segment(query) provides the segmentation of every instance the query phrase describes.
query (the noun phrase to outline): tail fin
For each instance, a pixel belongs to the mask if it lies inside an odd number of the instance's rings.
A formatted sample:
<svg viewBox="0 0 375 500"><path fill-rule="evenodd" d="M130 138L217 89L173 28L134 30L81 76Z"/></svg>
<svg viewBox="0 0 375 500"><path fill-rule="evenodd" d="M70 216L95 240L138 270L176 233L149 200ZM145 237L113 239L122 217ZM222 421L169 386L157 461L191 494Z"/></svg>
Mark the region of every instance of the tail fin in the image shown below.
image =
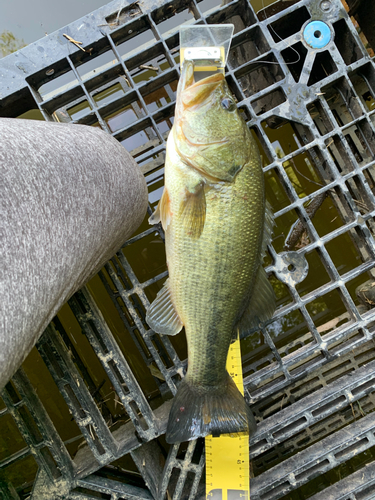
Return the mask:
<svg viewBox="0 0 375 500"><path fill-rule="evenodd" d="M245 432L252 436L256 430L256 422L250 409L228 372L226 381L222 386L213 388L201 386L197 387L191 384L187 375L182 381L171 407L166 435L166 441L171 444L177 442L182 442L191 440L211 434L215 436L228 433L235 434Z"/></svg>

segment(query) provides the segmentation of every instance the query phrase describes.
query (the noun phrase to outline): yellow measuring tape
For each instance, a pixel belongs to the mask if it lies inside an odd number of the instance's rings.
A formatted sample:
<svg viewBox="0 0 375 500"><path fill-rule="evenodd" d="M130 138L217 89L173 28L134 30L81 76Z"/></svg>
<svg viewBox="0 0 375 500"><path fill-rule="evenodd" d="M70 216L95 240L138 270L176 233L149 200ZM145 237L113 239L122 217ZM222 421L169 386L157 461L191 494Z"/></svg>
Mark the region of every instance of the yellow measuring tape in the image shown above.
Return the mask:
<svg viewBox="0 0 375 500"><path fill-rule="evenodd" d="M205 438L206 456L206 496L208 500L250 500L249 459L249 436L244 434L239 436L224 435L217 437L208 436ZM241 357L240 342L238 338L230 347L227 360L227 370L243 395L243 381Z"/></svg>

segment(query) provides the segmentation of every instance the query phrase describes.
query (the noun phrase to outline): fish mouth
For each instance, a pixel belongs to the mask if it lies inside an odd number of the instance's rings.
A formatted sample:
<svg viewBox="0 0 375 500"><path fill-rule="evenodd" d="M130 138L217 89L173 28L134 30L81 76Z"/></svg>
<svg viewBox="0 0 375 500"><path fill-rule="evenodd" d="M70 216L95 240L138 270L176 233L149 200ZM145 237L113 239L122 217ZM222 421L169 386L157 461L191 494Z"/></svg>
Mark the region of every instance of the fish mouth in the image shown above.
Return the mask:
<svg viewBox="0 0 375 500"><path fill-rule="evenodd" d="M222 82L224 79L224 75L221 73L215 73L211 75L210 75L205 78L193 83L189 87L189 89L193 89L198 87L202 85L212 84L216 84Z"/></svg>
<svg viewBox="0 0 375 500"><path fill-rule="evenodd" d="M224 75L221 73L215 73L203 79L196 82L194 80L194 63L191 61L187 61L183 67L181 77L182 80L178 97L177 97L181 102L185 108L200 105L208 99L213 92L224 80Z"/></svg>
<svg viewBox="0 0 375 500"><path fill-rule="evenodd" d="M180 141L185 142L198 149L205 148L216 145L224 145L229 141L225 138L216 141L202 142L196 141L189 137L185 130L188 125L184 121L183 117L186 110L192 110L204 104L210 104L210 97L218 86L222 84L225 79L223 73L214 73L196 82L194 80L194 65L193 61L186 61L182 68L181 75L177 91L177 98L175 116L176 134Z"/></svg>
<svg viewBox="0 0 375 500"><path fill-rule="evenodd" d="M178 84L175 115L174 132L176 148L180 155L190 166L199 171L201 171L197 163L194 158L200 156L204 156L204 150L213 146L224 146L229 142L226 137L216 140L202 141L196 140L195 134L189 134L190 129L189 120L186 119L187 111L195 111L201 106L209 106L212 101L215 89L225 81L223 73L215 73L207 77L196 82L194 80L194 63L191 61L186 61L182 68L180 79ZM187 155L179 147L184 144L194 151L196 153ZM220 179L218 179L205 173L213 183Z"/></svg>

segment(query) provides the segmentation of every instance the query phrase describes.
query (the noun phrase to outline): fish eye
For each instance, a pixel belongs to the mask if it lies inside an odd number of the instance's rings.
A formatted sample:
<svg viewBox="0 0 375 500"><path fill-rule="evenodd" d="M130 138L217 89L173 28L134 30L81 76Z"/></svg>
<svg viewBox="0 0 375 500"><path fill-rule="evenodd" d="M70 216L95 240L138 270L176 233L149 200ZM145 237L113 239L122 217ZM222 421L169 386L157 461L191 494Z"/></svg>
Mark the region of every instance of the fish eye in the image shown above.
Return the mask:
<svg viewBox="0 0 375 500"><path fill-rule="evenodd" d="M228 98L224 98L221 102L221 104L222 108L228 111L232 111L236 109L236 105L234 101L233 100Z"/></svg>

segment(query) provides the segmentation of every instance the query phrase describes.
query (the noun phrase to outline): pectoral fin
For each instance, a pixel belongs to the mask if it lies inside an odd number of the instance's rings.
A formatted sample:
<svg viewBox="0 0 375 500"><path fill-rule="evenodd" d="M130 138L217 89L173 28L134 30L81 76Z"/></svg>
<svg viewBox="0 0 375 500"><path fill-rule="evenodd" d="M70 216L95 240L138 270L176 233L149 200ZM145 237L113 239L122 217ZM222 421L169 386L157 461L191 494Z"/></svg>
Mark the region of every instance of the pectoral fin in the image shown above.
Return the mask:
<svg viewBox="0 0 375 500"><path fill-rule="evenodd" d="M169 284L169 280L167 280L162 288L158 293L155 299L148 309L146 315L146 321L150 328L157 333L168 335L175 335L182 330L183 325L173 304L171 298Z"/></svg>
<svg viewBox="0 0 375 500"><path fill-rule="evenodd" d="M244 338L247 332L259 326L259 322L264 322L272 317L276 307L275 297L273 289L267 278L266 272L262 266L260 266L255 280L253 291L250 301L241 318L238 324L240 338Z"/></svg>
<svg viewBox="0 0 375 500"><path fill-rule="evenodd" d="M148 218L149 224L153 225L161 222L164 230L166 230L171 220L170 201L168 192L166 188L164 188L161 198L154 213Z"/></svg>
<svg viewBox="0 0 375 500"><path fill-rule="evenodd" d="M181 203L180 210L180 214L182 225L187 235L191 236L194 239L198 239L202 233L204 227L206 215L206 201L204 187L204 182L198 183L193 190L186 190L185 198Z"/></svg>

